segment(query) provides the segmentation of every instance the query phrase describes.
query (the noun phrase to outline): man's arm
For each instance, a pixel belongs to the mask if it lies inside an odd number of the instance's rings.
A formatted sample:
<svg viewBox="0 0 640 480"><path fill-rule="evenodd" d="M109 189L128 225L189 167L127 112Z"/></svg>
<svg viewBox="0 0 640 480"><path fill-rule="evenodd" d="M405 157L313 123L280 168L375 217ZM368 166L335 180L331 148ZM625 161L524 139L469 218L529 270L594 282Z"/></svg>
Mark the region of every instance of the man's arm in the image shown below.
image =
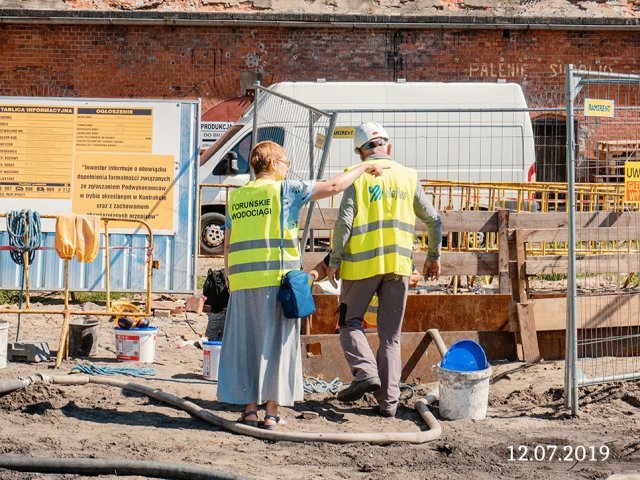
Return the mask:
<svg viewBox="0 0 640 480"><path fill-rule="evenodd" d="M350 186L344 191L336 221L334 225L332 246L330 255L329 266L337 269L340 265L345 246L351 235L352 227L356 212L356 194L354 186Z"/></svg>
<svg viewBox="0 0 640 480"><path fill-rule="evenodd" d="M428 248L427 260L424 267L424 274L429 280L438 278L440 273L440 265L439 265L442 240L442 224L440 216L427 197L420 183L418 181L414 197L414 212L419 219L427 226Z"/></svg>

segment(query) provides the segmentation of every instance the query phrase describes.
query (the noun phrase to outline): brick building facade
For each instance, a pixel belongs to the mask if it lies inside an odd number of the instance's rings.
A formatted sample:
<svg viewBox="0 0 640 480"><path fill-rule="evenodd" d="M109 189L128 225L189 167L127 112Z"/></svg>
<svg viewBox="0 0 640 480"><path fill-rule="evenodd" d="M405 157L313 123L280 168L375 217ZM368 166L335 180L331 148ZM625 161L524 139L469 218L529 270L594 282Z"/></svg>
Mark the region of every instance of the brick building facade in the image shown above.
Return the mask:
<svg viewBox="0 0 640 480"><path fill-rule="evenodd" d="M235 120L250 103L241 98L256 77L266 85L285 80L377 81L510 82L520 83L530 108L564 107L565 98L565 65L571 63L582 69L603 72L640 73L640 16L636 2L581 2L579 7L567 0L563 11L544 10L546 2L533 5L541 11L514 11L507 17L503 6L512 3L489 0L475 0L476 8L454 0L386 2L399 9L428 4L417 15L397 14L391 9L364 14L369 7L362 1L356 14L338 10L337 14L320 12L316 1L305 2L311 12L296 13L277 11L276 4L285 4L284 0L262 0L251 4L209 1L186 4L177 0L158 2L120 1L89 4L80 0L67 0L64 11L55 9L60 2L45 0L0 0L0 95L105 98L201 98L203 120ZM563 180L565 127L562 114L533 113L534 131L551 150L551 179ZM19 4L53 9L14 9ZM323 7L339 5L344 2L322 2Z"/></svg>
<svg viewBox="0 0 640 480"><path fill-rule="evenodd" d="M265 85L282 80L394 80L401 78L411 81L504 81L520 83L530 106L562 106L564 101L564 64L571 63L590 70L632 73L640 71L640 30L573 30L488 28L466 29L444 28L378 28L243 26L191 26L72 24L7 24L0 24L0 95L147 98L203 98L203 112L224 100L240 95L240 72L261 71Z"/></svg>

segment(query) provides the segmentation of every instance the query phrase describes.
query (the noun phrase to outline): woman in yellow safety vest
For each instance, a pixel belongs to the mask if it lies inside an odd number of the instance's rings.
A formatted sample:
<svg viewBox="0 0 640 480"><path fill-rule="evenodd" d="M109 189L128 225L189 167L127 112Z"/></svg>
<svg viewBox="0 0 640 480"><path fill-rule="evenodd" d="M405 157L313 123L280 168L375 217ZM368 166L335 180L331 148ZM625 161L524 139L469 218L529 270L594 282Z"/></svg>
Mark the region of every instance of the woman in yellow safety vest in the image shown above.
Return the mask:
<svg viewBox="0 0 640 480"><path fill-rule="evenodd" d="M282 275L288 271L300 268L300 247L298 241L298 218L300 210L308 202L328 197L343 191L365 172L380 176L383 169L376 164L364 163L325 182L285 180L289 165L284 149L274 142L265 141L257 144L250 155L250 164L256 179L230 193L225 230L225 271L231 292L225 322L218 379L218 397L220 401L244 405L244 410L238 421L248 425L272 430L283 426L287 423L278 416L278 405L292 406L295 401L303 399L303 386L300 345L300 322L296 319L287 319L283 314L277 295ZM258 406L266 402L264 421L259 422ZM283 227L281 232L281 209Z"/></svg>

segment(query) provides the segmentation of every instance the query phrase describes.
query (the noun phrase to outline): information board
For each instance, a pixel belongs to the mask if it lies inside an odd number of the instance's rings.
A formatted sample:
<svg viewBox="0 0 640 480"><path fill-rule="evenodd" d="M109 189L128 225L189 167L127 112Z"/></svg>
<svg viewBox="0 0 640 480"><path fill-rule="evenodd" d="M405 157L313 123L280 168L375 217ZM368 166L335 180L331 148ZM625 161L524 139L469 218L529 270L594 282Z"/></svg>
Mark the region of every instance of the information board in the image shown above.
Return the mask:
<svg viewBox="0 0 640 480"><path fill-rule="evenodd" d="M178 104L170 102L118 101L58 99L33 99L0 97L0 209L5 213L10 210L31 209L44 214L76 213L145 220L156 233L176 233L176 214L174 188L178 165L177 160L180 149L180 109ZM131 224L113 225L114 229L132 230ZM52 231L52 222L43 222L43 230Z"/></svg>

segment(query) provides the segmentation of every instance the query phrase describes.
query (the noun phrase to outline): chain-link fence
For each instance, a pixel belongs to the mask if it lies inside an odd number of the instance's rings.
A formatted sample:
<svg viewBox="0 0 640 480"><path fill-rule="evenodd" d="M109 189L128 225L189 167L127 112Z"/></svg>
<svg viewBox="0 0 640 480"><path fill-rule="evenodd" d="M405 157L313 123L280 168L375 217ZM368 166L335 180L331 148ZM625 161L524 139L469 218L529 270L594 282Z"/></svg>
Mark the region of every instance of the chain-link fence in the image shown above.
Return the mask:
<svg viewBox="0 0 640 480"><path fill-rule="evenodd" d="M567 66L567 107L569 208L569 250L568 313L565 387L567 392L566 403L575 413L578 409L578 387L606 382L640 378L640 294L638 280L640 268L640 215L638 211L640 187L640 76L596 73L577 70ZM575 182L584 180L618 191L617 207L613 210L592 212L582 210Z"/></svg>

